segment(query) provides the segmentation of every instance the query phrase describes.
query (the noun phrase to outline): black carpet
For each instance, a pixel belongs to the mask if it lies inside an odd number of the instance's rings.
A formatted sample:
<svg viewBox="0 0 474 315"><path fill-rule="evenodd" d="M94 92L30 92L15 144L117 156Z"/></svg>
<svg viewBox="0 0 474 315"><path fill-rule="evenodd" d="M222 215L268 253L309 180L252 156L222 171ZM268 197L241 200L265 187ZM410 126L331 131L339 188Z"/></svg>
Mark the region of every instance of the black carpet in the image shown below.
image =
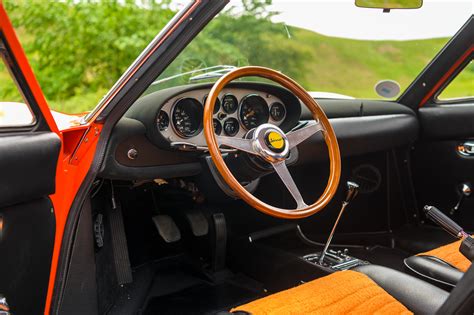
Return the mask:
<svg viewBox="0 0 474 315"><path fill-rule="evenodd" d="M243 304L259 297L255 292L227 283L215 285L205 284L197 285L182 291L159 297L151 298L144 313L145 315L156 314L214 314L220 311L224 311L229 310L233 307Z"/></svg>

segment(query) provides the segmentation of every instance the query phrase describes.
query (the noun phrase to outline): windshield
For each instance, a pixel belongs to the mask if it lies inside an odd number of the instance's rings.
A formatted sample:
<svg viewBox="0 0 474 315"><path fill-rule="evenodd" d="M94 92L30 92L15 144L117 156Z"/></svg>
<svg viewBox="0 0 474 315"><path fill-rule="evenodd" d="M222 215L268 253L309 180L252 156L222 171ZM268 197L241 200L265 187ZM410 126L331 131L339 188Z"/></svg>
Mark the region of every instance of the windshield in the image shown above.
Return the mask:
<svg viewBox="0 0 474 315"><path fill-rule="evenodd" d="M388 14L381 10L355 7L354 0L324 1L272 1L245 0L231 2L222 13L209 24L150 87L148 93L161 88L200 81L212 81L233 67L255 65L273 68L290 76L316 97L343 98L396 99L460 28L472 13L472 1L447 1L425 0L422 9L391 10Z"/></svg>

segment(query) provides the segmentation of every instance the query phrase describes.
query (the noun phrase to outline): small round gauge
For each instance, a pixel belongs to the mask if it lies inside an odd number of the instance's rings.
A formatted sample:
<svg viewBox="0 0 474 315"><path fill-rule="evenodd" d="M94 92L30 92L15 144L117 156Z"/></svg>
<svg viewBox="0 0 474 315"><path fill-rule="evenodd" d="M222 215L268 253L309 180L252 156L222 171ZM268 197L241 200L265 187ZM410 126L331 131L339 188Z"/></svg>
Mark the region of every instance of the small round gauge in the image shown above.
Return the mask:
<svg viewBox="0 0 474 315"><path fill-rule="evenodd" d="M286 114L286 110L283 104L279 102L276 102L272 104L270 108L270 114L272 119L276 121L280 121L284 118Z"/></svg>
<svg viewBox="0 0 474 315"><path fill-rule="evenodd" d="M239 123L237 119L233 118L229 118L224 121L223 130L224 128L224 133L228 136L234 136L238 133L239 129Z"/></svg>
<svg viewBox="0 0 474 315"><path fill-rule="evenodd" d="M217 114L218 113L220 109L221 103L219 99L220 98L216 98L215 105L214 104L213 114ZM209 95L206 95L203 100L203 105L204 107L208 96Z"/></svg>
<svg viewBox="0 0 474 315"><path fill-rule="evenodd" d="M193 98L184 98L177 101L174 105L172 111L172 125L173 127L180 137L187 138L197 135L201 131L202 125L203 114L203 110L202 106L200 102Z"/></svg>
<svg viewBox="0 0 474 315"><path fill-rule="evenodd" d="M269 111L268 106L265 100L259 95L252 94L244 97L241 102L239 115L242 125L248 130L256 127L264 123L267 123L269 119Z"/></svg>
<svg viewBox="0 0 474 315"><path fill-rule="evenodd" d="M238 106L238 101L236 97L234 95L230 94L225 94L222 101L222 106L224 110L227 114L231 114L235 112L237 110Z"/></svg>
<svg viewBox="0 0 474 315"><path fill-rule="evenodd" d="M222 126L219 120L214 118L213 121L213 123L214 131L216 135L220 135L222 131Z"/></svg>
<svg viewBox="0 0 474 315"><path fill-rule="evenodd" d="M169 125L169 117L167 113L165 111L161 110L160 111L156 120L157 126L159 131L165 131L168 129Z"/></svg>

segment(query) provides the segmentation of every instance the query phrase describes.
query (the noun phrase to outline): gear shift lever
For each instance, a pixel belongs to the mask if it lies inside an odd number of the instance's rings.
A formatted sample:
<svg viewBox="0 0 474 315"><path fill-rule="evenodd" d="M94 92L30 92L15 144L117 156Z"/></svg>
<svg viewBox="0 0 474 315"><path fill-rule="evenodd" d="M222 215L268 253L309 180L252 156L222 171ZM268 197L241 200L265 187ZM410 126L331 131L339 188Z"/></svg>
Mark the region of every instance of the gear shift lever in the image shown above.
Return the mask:
<svg viewBox="0 0 474 315"><path fill-rule="evenodd" d="M345 209L349 204L357 195L359 190L359 186L358 184L354 182L348 181L347 184L347 189L348 189L345 200L343 201L341 209L334 225L329 236L325 246L323 250L319 259L319 264L322 265L324 260L324 258L332 240L334 234L339 221Z"/></svg>

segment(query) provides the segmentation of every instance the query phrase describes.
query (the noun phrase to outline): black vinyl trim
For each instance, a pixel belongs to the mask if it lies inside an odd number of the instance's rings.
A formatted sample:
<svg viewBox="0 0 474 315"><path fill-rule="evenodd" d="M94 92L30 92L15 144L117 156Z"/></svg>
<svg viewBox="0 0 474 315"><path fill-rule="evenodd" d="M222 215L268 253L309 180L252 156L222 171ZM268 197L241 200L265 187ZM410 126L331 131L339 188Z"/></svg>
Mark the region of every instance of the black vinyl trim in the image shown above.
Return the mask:
<svg viewBox="0 0 474 315"><path fill-rule="evenodd" d="M59 136L52 132L24 132L14 134L7 136L4 135L0 136L0 168L1 172L0 179L0 207L27 202L38 198L55 193L55 179L57 164L61 143Z"/></svg>

